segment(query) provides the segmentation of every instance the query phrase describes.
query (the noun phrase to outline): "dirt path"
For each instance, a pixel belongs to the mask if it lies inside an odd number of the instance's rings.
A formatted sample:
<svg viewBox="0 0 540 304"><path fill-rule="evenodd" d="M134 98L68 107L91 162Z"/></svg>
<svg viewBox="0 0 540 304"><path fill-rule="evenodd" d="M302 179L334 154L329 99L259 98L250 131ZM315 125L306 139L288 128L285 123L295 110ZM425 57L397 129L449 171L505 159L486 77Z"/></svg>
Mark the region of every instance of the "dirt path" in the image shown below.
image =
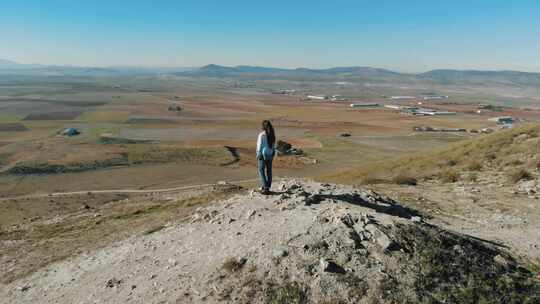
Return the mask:
<svg viewBox="0 0 540 304"><path fill-rule="evenodd" d="M215 186L223 183L232 184L242 184L255 182L259 180L258 178L249 179L232 181L225 181L216 183L200 184L196 185L175 187L171 188L153 189L148 189L144 190L140 189L124 189L102 190L89 190L66 192L56 192L45 194L39 194L19 196L12 197L0 198L0 202L12 200L17 199L29 199L33 198L54 197L76 195L82 195L90 193L95 194L133 194L158 193L173 192ZM275 181L281 180L280 178L276 178Z"/></svg>

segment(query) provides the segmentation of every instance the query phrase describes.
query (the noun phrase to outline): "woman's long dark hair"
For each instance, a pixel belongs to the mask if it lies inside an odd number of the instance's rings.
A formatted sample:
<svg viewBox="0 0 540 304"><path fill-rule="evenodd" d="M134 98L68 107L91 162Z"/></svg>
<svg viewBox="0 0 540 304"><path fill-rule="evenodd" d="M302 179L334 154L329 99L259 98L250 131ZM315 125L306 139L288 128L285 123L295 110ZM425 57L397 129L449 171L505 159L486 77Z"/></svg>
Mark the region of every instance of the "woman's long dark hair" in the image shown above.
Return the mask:
<svg viewBox="0 0 540 304"><path fill-rule="evenodd" d="M274 129L270 121L268 120L264 120L262 123L262 128L265 132L267 137L268 143L270 147L273 147L275 143L276 138Z"/></svg>

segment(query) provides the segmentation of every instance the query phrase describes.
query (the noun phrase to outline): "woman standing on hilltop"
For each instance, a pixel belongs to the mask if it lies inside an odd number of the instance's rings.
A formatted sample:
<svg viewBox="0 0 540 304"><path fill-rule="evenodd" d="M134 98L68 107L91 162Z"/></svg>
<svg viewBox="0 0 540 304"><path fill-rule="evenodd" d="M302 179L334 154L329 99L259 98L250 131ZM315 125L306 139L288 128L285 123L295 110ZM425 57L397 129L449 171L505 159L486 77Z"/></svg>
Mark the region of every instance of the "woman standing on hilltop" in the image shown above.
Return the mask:
<svg viewBox="0 0 540 304"><path fill-rule="evenodd" d="M258 162L258 167L259 175L261 179L261 193L266 195L270 194L270 190L272 182L272 164L273 158L275 154L275 145L276 139L274 129L270 121L264 120L262 123L262 132L258 136L256 153Z"/></svg>

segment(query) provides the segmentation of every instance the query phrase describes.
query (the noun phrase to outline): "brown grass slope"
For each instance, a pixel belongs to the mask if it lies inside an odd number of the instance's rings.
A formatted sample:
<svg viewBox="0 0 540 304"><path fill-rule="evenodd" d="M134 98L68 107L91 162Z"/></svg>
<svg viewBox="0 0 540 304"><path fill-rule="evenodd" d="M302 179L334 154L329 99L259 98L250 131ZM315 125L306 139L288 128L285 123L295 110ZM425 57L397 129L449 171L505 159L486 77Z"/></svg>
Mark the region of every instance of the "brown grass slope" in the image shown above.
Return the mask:
<svg viewBox="0 0 540 304"><path fill-rule="evenodd" d="M424 153L409 155L390 160L371 163L360 167L320 177L321 180L340 183L359 184L364 184L388 182L408 184L415 184L411 181L430 179L438 179L442 182L454 182L464 178L474 178L476 172L482 172L487 173L491 171L507 172L509 180L514 182L531 177L531 172L540 169L540 124L526 124L516 128L478 137L473 139L458 142L445 147Z"/></svg>

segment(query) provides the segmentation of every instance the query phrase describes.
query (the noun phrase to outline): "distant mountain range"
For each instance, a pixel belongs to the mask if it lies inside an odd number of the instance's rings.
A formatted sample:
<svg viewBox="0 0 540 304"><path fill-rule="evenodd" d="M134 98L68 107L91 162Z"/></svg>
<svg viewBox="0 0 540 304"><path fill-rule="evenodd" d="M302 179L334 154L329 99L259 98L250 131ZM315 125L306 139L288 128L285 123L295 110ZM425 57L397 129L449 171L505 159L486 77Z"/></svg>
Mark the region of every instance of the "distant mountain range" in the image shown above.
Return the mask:
<svg viewBox="0 0 540 304"><path fill-rule="evenodd" d="M405 76L409 77L411 75L397 73L389 70L369 67L339 67L324 69L317 69L301 68L291 69L242 65L240 66L230 67L211 64L195 70L178 73L180 75L187 75L210 76L221 77L248 76L287 77L296 77L300 78L305 77L333 77L337 76L346 77L350 76L353 77L400 77Z"/></svg>
<svg viewBox="0 0 540 304"><path fill-rule="evenodd" d="M236 66L232 67L210 64L197 69L174 74L185 76L224 77L261 78L308 79L329 79L388 81L418 82L444 84L450 85L469 84L475 84L479 85L486 84L510 85L517 86L536 86L540 85L540 73L535 73L515 71L497 71L463 70L440 69L418 74L401 73L385 69L369 67L339 67L324 69L316 69L302 68L290 69L254 66Z"/></svg>
<svg viewBox="0 0 540 304"><path fill-rule="evenodd" d="M417 74L401 73L385 69L369 67L338 67L323 69L300 68L292 69L242 65L233 67L211 64L198 68L155 68L122 66L101 68L96 67L61 66L33 64L22 64L7 60L0 59L0 75L12 74L19 75L48 75L71 76L89 76L93 77L106 76L138 75L169 74L192 77L216 77L266 79L321 80L335 79L340 80L383 81L390 82L394 81L432 83L447 85L459 85L464 84L487 85L536 86L540 86L540 73L535 73L515 71L491 71L439 69Z"/></svg>
<svg viewBox="0 0 540 304"><path fill-rule="evenodd" d="M67 65L53 65L31 64L23 64L8 60L0 59L0 75L17 75L40 76L83 76L96 77L117 76L140 75L147 75L169 73L174 73L183 72L194 68L182 68L148 67L126 66L98 67L71 66Z"/></svg>
<svg viewBox="0 0 540 304"><path fill-rule="evenodd" d="M531 86L536 86L540 85L540 73L535 73L516 71L492 71L470 70L459 70L439 69L416 75L418 78L437 82L441 84L450 84L473 83L479 84L489 82L504 85Z"/></svg>

